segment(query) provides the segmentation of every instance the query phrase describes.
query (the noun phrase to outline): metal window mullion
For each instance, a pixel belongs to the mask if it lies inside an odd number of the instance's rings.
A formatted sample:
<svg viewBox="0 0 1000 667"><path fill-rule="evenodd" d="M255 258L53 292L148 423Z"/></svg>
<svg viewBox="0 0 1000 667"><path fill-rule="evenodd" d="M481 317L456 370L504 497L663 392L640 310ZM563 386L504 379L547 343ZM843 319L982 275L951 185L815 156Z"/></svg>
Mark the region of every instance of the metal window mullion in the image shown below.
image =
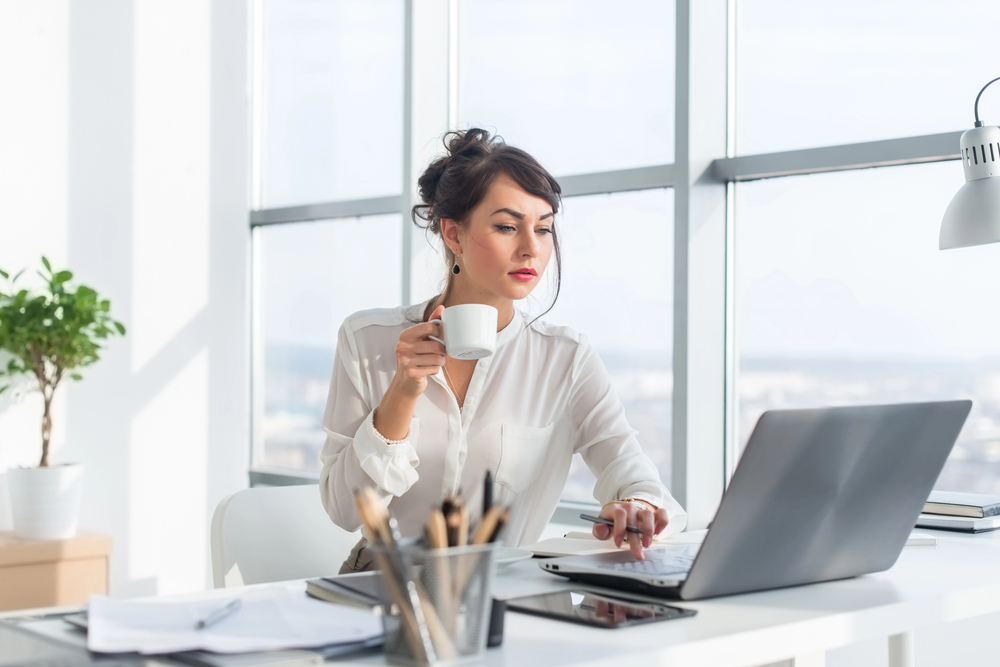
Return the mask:
<svg viewBox="0 0 1000 667"><path fill-rule="evenodd" d="M265 459L263 430L264 407L264 386L265 358L263 337L262 248L260 229L251 229L251 302L250 306L251 402L251 449L250 462L252 467L262 465Z"/></svg>
<svg viewBox="0 0 1000 667"><path fill-rule="evenodd" d="M689 109L690 11L689 0L677 0L675 28L675 137L674 174L677 181L674 194L674 241L673 280L674 284L672 372L673 379L672 400L671 476L670 491L683 507L688 507L687 368L688 326L688 266L690 189L689 184Z"/></svg>
<svg viewBox="0 0 1000 667"><path fill-rule="evenodd" d="M786 176L922 163L960 159L959 144L962 130L937 134L805 149L726 158L713 161L711 169L712 177L721 182L745 181Z"/></svg>
<svg viewBox="0 0 1000 667"><path fill-rule="evenodd" d="M402 304L409 304L411 299L412 235L409 212L414 204L412 152L414 112L413 77L414 23L414 0L405 0L403 84L402 180L401 185L402 194L399 198L398 208L401 218L402 246L400 295Z"/></svg>
<svg viewBox="0 0 1000 667"><path fill-rule="evenodd" d="M257 210L251 212L250 223L252 227L268 225L322 220L360 217L396 213L400 206L400 195L382 197L344 201L327 202L289 207Z"/></svg>
<svg viewBox="0 0 1000 667"><path fill-rule="evenodd" d="M356 200L326 202L290 207L257 210L251 212L250 227L343 218L352 218L399 212L404 216L405 229L410 230L409 211L412 204L407 197L400 196L387 196ZM677 172L673 164L557 177L566 197L603 194L677 186ZM403 177L412 178L412 167Z"/></svg>
<svg viewBox="0 0 1000 667"><path fill-rule="evenodd" d="M675 164L666 164L635 168L556 177L565 197L602 194L659 188L676 187L682 180Z"/></svg>

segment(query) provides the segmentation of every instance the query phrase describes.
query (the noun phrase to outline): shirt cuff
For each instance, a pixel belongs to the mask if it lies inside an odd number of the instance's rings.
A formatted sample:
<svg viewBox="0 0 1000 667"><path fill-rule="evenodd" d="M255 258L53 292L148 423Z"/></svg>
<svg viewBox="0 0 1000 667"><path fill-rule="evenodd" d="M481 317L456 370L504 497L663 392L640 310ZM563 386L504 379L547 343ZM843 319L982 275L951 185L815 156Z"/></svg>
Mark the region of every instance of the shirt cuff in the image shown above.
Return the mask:
<svg viewBox="0 0 1000 667"><path fill-rule="evenodd" d="M415 444L419 436L419 423L417 417L411 418L409 442L389 446L376 434L373 422L374 411L371 412L354 436L353 445L361 467L378 486L394 496L401 496L420 478L415 468L420 464L415 449Z"/></svg>

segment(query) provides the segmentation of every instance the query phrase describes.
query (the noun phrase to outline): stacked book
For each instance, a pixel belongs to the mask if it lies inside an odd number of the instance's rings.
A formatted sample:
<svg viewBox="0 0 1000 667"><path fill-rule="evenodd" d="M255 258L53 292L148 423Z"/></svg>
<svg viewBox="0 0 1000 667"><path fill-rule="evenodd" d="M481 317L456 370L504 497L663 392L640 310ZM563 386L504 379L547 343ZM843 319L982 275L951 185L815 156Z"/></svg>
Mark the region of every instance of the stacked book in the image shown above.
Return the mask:
<svg viewBox="0 0 1000 667"><path fill-rule="evenodd" d="M960 492L932 491L916 523L916 527L975 533L1000 529L1000 496Z"/></svg>

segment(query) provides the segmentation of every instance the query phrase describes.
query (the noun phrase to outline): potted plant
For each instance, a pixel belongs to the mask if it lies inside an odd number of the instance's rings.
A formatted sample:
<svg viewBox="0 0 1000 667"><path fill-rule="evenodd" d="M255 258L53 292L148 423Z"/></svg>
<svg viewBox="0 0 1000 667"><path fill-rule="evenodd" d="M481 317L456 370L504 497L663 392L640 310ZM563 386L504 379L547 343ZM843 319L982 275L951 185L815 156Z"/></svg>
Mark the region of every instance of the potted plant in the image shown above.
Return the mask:
<svg viewBox="0 0 1000 667"><path fill-rule="evenodd" d="M11 278L7 272L0 270L5 286L0 288L0 349L13 356L4 367L0 366L0 393L11 388L18 378L29 377L42 395L44 408L41 423L42 449L38 467L9 469L9 486L15 536L28 539L65 539L75 535L82 487L82 464L50 465L49 452L52 427L52 400L57 389L66 378L82 379L76 370L97 362L101 348L98 342L112 335L125 333L124 326L110 317L110 301L100 298L93 288L81 285L71 288L69 282L73 276L70 271L53 271L48 260L42 256L43 271L38 272L45 285L41 290L17 289L15 283L24 271Z"/></svg>

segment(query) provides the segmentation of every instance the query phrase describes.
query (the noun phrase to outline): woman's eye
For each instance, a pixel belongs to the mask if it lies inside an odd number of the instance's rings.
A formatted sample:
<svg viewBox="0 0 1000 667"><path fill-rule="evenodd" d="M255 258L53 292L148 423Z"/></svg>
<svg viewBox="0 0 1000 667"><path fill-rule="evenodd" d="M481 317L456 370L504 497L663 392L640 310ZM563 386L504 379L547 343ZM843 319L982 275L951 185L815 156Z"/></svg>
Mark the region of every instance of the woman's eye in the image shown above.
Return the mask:
<svg viewBox="0 0 1000 667"><path fill-rule="evenodd" d="M540 229L536 229L536 233L543 234L551 234L553 229L549 228L538 228Z"/></svg>
<svg viewBox="0 0 1000 667"><path fill-rule="evenodd" d="M502 233L508 233L516 231L515 227L508 225L495 225L495 228Z"/></svg>

